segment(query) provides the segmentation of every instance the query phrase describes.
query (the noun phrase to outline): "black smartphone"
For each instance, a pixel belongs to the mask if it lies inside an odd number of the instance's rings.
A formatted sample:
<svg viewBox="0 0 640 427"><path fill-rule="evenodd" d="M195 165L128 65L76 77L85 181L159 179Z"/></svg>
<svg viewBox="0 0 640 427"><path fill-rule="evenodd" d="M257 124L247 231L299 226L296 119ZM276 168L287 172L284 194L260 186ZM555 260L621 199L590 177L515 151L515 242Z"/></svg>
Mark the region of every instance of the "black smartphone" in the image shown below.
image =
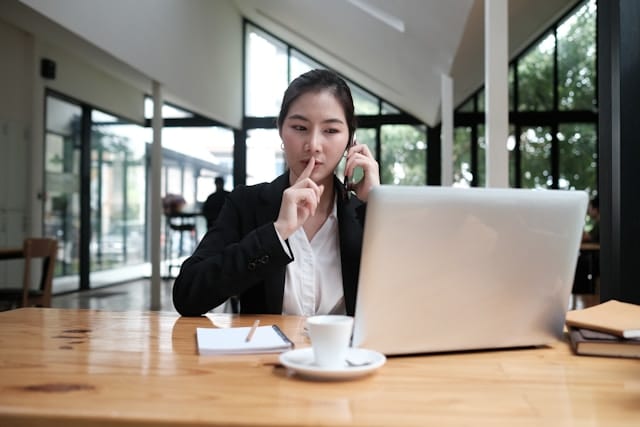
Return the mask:
<svg viewBox="0 0 640 427"><path fill-rule="evenodd" d="M346 197L348 199L349 199L351 195L351 193L349 189L350 178L346 173L346 162L345 164L344 186ZM354 133L348 144L346 148L346 152L347 151L356 143L356 138L355 131Z"/></svg>

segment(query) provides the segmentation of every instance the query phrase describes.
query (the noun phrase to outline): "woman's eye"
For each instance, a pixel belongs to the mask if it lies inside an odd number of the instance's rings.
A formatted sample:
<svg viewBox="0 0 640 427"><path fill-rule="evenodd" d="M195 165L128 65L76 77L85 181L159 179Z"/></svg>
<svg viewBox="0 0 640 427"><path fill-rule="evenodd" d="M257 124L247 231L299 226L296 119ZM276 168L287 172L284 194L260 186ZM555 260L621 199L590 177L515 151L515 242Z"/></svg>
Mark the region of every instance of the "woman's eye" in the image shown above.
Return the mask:
<svg viewBox="0 0 640 427"><path fill-rule="evenodd" d="M299 125L293 125L292 128L297 131L304 131L307 129L303 126Z"/></svg>
<svg viewBox="0 0 640 427"><path fill-rule="evenodd" d="M337 133L340 131L337 129L327 129L326 132L332 134Z"/></svg>

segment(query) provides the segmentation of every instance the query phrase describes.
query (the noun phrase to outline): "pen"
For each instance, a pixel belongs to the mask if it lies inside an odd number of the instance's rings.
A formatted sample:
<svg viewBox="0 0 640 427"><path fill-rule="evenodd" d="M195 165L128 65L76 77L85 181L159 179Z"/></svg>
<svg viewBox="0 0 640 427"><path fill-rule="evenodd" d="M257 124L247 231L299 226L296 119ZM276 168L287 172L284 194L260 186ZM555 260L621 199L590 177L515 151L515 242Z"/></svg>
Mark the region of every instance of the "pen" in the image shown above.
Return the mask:
<svg viewBox="0 0 640 427"><path fill-rule="evenodd" d="M260 322L260 320L258 319L256 320L255 320L245 340L245 342L249 342L252 338Z"/></svg>

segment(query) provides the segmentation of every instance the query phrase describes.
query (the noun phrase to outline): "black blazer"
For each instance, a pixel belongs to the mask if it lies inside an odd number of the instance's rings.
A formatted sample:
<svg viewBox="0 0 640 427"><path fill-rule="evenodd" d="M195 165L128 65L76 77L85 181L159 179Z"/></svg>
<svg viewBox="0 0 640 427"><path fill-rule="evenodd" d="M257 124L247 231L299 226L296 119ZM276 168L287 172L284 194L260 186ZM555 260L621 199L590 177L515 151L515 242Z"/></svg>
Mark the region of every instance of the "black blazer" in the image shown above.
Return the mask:
<svg viewBox="0 0 640 427"><path fill-rule="evenodd" d="M278 216L283 192L289 185L288 171L272 182L250 186L240 186L230 193L214 225L206 234L192 255L183 264L173 286L173 303L178 312L185 316L199 316L218 306L233 296L239 296L241 313L262 314L281 314L283 298L286 266L291 260L283 249L273 224ZM349 315L354 315L360 263L363 230L366 205L354 196L346 200L341 182L334 177L335 190L337 194L337 212L343 283L346 310Z"/></svg>

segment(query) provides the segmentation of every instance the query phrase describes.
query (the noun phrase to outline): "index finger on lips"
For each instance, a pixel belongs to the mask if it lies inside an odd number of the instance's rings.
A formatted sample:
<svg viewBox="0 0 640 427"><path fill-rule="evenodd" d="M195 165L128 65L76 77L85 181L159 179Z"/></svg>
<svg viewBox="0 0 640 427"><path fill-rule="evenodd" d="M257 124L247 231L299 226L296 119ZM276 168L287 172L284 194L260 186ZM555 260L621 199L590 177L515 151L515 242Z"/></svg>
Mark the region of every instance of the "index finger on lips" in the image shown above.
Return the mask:
<svg viewBox="0 0 640 427"><path fill-rule="evenodd" d="M311 157L307 165L297 180L300 181L310 177L311 174L315 165L315 158Z"/></svg>

